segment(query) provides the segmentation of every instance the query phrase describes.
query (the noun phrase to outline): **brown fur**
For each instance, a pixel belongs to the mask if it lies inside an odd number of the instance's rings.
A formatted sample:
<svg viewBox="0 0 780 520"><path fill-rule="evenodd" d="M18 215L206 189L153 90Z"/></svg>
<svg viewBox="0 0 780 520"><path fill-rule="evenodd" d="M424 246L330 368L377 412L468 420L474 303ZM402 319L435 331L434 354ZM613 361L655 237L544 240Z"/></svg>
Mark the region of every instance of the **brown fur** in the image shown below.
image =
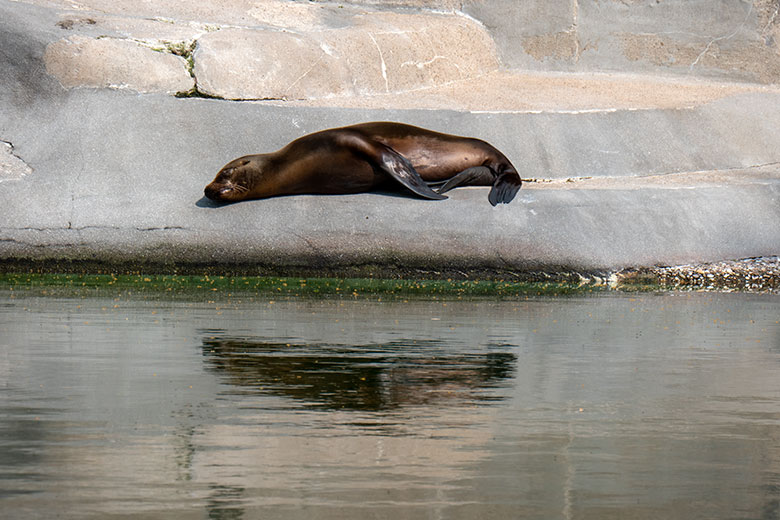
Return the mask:
<svg viewBox="0 0 780 520"><path fill-rule="evenodd" d="M430 185L446 184L441 193L458 185L492 185L490 203L509 202L521 185L520 176L505 156L491 145L478 139L449 135L399 123L376 122L331 129L305 135L273 153L244 156L228 163L205 189L206 197L217 201L230 202L284 195L311 193L333 194L366 192L379 187L400 183L423 197L434 199L447 198L430 189ZM461 172L465 173L449 184L444 183ZM494 201L494 191L504 189L512 193L496 193Z"/></svg>

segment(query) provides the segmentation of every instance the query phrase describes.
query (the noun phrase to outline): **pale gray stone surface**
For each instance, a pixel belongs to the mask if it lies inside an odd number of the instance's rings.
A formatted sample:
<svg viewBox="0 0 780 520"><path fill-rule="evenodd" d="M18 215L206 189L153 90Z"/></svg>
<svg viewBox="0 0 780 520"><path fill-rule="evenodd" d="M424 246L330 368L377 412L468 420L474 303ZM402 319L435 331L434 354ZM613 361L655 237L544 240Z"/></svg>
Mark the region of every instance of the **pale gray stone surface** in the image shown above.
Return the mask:
<svg viewBox="0 0 780 520"><path fill-rule="evenodd" d="M195 55L195 73L199 80L199 89L206 94L227 99L293 99L325 97L330 94L346 96L349 83L343 61L309 38L286 32L238 29L227 29L201 37ZM279 62L279 56L295 56L294 60Z"/></svg>
<svg viewBox="0 0 780 520"><path fill-rule="evenodd" d="M158 69L169 65L184 73L172 54L167 61L144 52L144 47L182 55L191 62L194 80L178 77L178 82L194 81L202 94L230 99L349 99L351 104L367 96L424 91L428 93L453 85L474 89L467 82L483 78L484 98L495 99L514 87L517 71L638 72L685 78L711 78L772 84L780 81L780 19L776 4L768 0L725 0L714 6L704 0L597 2L591 0L510 2L503 0L466 1L460 10L449 4L434 10L430 2L356 2L350 3L225 0L200 4L171 0L163 4L90 0L75 4L53 0L21 0L19 4L44 6L58 15L61 39L51 43L47 57L48 69L67 86L116 86L144 91L173 92L168 82L160 82ZM460 97L445 93L429 108L465 108ZM146 82L141 72L148 68L150 73Z"/></svg>
<svg viewBox="0 0 780 520"><path fill-rule="evenodd" d="M56 113L44 105L4 117L0 133L20 143L15 152L36 170L35 175L0 184L5 202L0 211L0 255L5 259L70 259L137 264L206 265L228 269L233 266L282 270L313 267L324 272L373 264L391 272L487 269L498 271L545 269L597 270L775 254L780 238L780 180L777 167L765 166L763 176L747 176L745 157L735 157L725 143L729 136L704 132L692 142L700 149L681 166L708 165L722 174L717 181L703 184L686 173L673 174L685 154L677 139L692 136L730 105L764 107L768 99L736 100L698 110L644 113L499 115L416 111L340 111L312 108L289 109L252 104L106 91L79 90L65 94ZM512 204L493 208L487 203L487 188L456 189L446 202L421 201L400 192L339 196L295 196L218 207L202 197L202 189L224 162L246 153L276 149L294 137L321 128L380 118L394 119L460 133L481 135L499 144L519 168L562 179L590 174L608 175L612 185L527 183ZM775 118L756 118L754 135L776 135ZM652 151L648 144L669 134L670 155ZM667 174L641 187L628 180L652 171ZM756 160L777 163L776 149L767 148ZM568 143L579 142L564 158L558 157ZM624 139L607 139L617 127ZM599 154L602 139L613 147ZM598 166L588 152L602 160Z"/></svg>
<svg viewBox="0 0 780 520"><path fill-rule="evenodd" d="M774 83L780 81L780 20L777 3L772 0L662 0L601 1L597 0L571 0L516 2L512 0L467 0L463 5L462 10L483 23L497 42L500 57L505 67L530 70L600 71L626 71L687 76L691 75L743 81Z"/></svg>
<svg viewBox="0 0 780 520"><path fill-rule="evenodd" d="M313 99L414 91L481 76L499 68L494 42L480 24L466 17L433 13L420 14L372 13L365 15L343 17L348 26L291 31L273 27L222 27L199 23L184 25L180 22L168 24L159 20L127 20L123 23L116 17L69 16L57 23L60 28L76 32L49 45L44 56L48 71L67 87L77 86L127 88L142 92L183 92L192 89L196 77L200 93L227 99ZM188 58L193 60L193 78L189 77L186 60L170 53L188 51L192 46L194 50ZM150 32L159 29L156 39ZM107 36L103 30L117 36Z"/></svg>

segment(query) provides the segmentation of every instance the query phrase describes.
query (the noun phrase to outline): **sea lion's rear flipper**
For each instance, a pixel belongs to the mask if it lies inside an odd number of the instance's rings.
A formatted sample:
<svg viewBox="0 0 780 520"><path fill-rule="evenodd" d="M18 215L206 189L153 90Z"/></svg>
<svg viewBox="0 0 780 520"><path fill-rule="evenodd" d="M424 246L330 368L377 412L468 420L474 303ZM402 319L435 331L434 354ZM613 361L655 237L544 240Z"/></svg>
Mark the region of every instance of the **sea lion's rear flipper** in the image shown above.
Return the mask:
<svg viewBox="0 0 780 520"><path fill-rule="evenodd" d="M490 169L484 166L475 166L462 171L449 179L437 190L439 194L445 193L458 186L465 185L491 185L494 177Z"/></svg>
<svg viewBox="0 0 780 520"><path fill-rule="evenodd" d="M507 203L511 202L520 188L522 183L520 177L514 172L506 172L497 177L490 190L488 198L491 205L495 206L499 203Z"/></svg>
<svg viewBox="0 0 780 520"><path fill-rule="evenodd" d="M436 192L429 187L407 159L390 147L384 145L380 145L378 164L379 168L387 173L394 179L415 193L425 198L436 200L440 200L447 199L447 197Z"/></svg>

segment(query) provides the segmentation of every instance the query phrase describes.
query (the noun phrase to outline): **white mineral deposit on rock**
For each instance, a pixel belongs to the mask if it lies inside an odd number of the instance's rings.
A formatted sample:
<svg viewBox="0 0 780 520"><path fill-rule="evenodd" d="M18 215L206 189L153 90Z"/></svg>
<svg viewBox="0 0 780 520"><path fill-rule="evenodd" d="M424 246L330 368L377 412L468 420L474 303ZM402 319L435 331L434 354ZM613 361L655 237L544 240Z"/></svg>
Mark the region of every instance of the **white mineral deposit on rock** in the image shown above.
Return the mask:
<svg viewBox="0 0 780 520"><path fill-rule="evenodd" d="M4 141L0 141L0 182L12 180L19 180L33 171L24 161L14 154L13 147L10 143Z"/></svg>

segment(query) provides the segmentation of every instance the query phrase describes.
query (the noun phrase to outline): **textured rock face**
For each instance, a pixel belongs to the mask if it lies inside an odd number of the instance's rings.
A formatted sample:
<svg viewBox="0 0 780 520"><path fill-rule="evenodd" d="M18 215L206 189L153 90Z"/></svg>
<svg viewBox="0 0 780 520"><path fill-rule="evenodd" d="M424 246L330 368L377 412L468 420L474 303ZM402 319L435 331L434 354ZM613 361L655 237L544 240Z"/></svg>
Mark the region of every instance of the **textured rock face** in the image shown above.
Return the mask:
<svg viewBox="0 0 780 520"><path fill-rule="evenodd" d="M208 95L231 99L279 99L317 97L345 93L346 72L340 62L309 38L286 32L227 29L205 36L199 40L194 56L195 65L194 69L200 91Z"/></svg>
<svg viewBox="0 0 780 520"><path fill-rule="evenodd" d="M499 68L492 41L486 31L473 21L460 17L432 15L400 15L384 14L359 19L353 27L308 33L295 33L271 30L229 29L207 34L200 38L194 56L195 72L200 90L209 95L231 99L315 99L335 96L368 95L392 92L405 92L444 85L456 81L477 77Z"/></svg>
<svg viewBox="0 0 780 520"><path fill-rule="evenodd" d="M715 3L710 0L640 0L618 1L566 0L552 2L541 0L518 2L514 0L464 0L461 9L486 25L497 44L500 58L506 67L513 69L580 71L628 71L724 78L769 83L780 82L780 6L776 0L723 0Z"/></svg>
<svg viewBox="0 0 780 520"><path fill-rule="evenodd" d="M512 76L520 71L649 73L688 78L727 79L765 84L780 83L780 7L776 0L724 0L714 8L710 0L633 0L629 2L581 0L541 1L487 0L435 3L425 0L355 0L347 3L229 0L195 4L181 0L158 2L83 0L77 3L60 0L18 0L22 3L56 8L62 15L57 25L65 38L51 44L46 54L47 70L66 86L117 87L146 92L187 92L229 99L302 101L341 100L353 107L356 100L374 96L433 91L491 75L478 88L496 89L481 96L490 101L512 90ZM170 45L196 49L194 53L171 55ZM433 108L461 108L447 105L448 93Z"/></svg>
<svg viewBox="0 0 780 520"><path fill-rule="evenodd" d="M109 38L92 38L75 35L52 44L46 49L45 59L47 71L59 79L65 87L78 87L76 86L127 88L141 92L163 92L174 93L191 89L194 85L194 80L187 71L186 61L180 57L168 53L158 52L129 40Z"/></svg>

